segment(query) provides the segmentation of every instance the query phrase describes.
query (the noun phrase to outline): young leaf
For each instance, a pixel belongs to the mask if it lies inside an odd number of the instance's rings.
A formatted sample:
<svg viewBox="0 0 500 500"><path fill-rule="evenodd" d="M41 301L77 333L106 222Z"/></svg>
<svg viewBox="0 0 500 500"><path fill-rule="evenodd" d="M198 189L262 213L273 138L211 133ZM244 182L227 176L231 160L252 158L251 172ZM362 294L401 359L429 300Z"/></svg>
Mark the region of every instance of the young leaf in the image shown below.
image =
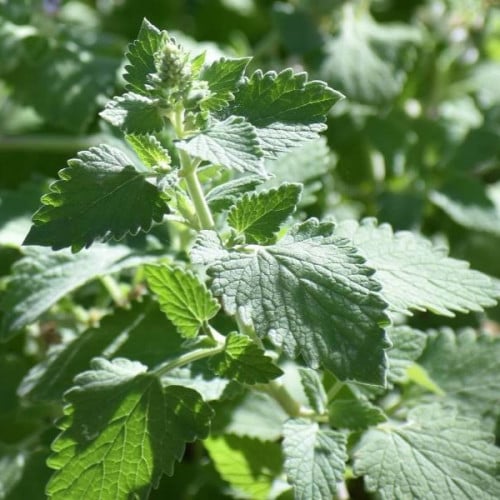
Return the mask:
<svg viewBox="0 0 500 500"><path fill-rule="evenodd" d="M318 372L309 368L299 367L299 372L302 386L311 407L313 409L320 415L326 412L327 396L326 394Z"/></svg>
<svg viewBox="0 0 500 500"><path fill-rule="evenodd" d="M451 398L464 413L475 416L500 416L500 377L491 375L500 373L500 338L485 335L477 336L474 331L468 330L455 334L449 328L438 332L434 332L429 339L428 344L422 356L418 361L446 394L446 398Z"/></svg>
<svg viewBox="0 0 500 500"><path fill-rule="evenodd" d="M106 145L102 145L79 153L77 158L68 162L69 167L59 171L61 179L52 184L51 191L42 198L43 205L35 214L33 218L34 223L23 244L51 246L55 249L71 246L74 251L90 246L96 238L111 236L118 239L129 233L135 234L140 230L148 231L153 222L160 222L168 209L162 193L132 166L132 162L118 149Z"/></svg>
<svg viewBox="0 0 500 500"><path fill-rule="evenodd" d="M207 193L206 200L212 212L217 213L228 209L237 202L236 201L242 197L245 192L252 191L256 187L264 182L266 178L256 175L248 175L220 184Z"/></svg>
<svg viewBox="0 0 500 500"><path fill-rule="evenodd" d="M145 271L149 286L158 297L161 309L177 328L180 334L187 338L195 337L198 333L200 328L217 313L220 308L219 304L212 296L203 283L192 273L179 268L174 269L162 266L147 266Z"/></svg>
<svg viewBox="0 0 500 500"><path fill-rule="evenodd" d="M232 436L226 436L217 438L209 438L203 442L217 470L223 479L229 483L239 494L257 500L264 500L268 499L274 477L280 475L282 460L280 448L278 444L271 442L265 442L254 439Z"/></svg>
<svg viewBox="0 0 500 500"><path fill-rule="evenodd" d="M240 312L248 316L260 337L268 336L275 345L283 348L287 354L294 357L301 355L312 368L322 365L334 372L340 379L352 379L377 385L384 385L386 363L384 351L387 342L382 328L388 321L385 311L386 305L379 295L380 285L372 277L373 271L364 265L364 260L346 240L332 236L333 225L311 219L293 227L286 236L275 245L258 247L243 251L224 249L214 232L203 231L191 251L192 260L197 263L208 265L208 274L213 277L212 290L216 296L221 296L226 313L233 315Z"/></svg>
<svg viewBox="0 0 500 500"><path fill-rule="evenodd" d="M120 96L116 96L106 104L105 108L100 114L101 117L113 125L119 128L126 133L143 134L160 131L164 125L164 120L161 113L161 109L157 100L135 93L130 92Z"/></svg>
<svg viewBox="0 0 500 500"><path fill-rule="evenodd" d="M225 349L223 352L211 358L210 363L211 368L219 375L245 384L266 383L273 379L282 375L283 371L273 363L271 358L265 355L264 351L260 348L247 336L236 333L232 333L227 337Z"/></svg>
<svg viewBox="0 0 500 500"><path fill-rule="evenodd" d="M7 339L26 326L34 321L64 296L96 277L118 271L131 265L135 265L137 261L129 248L121 245L112 246L98 245L93 248L75 255L66 250L55 253L49 249L41 248L29 248L25 250L25 256L14 265L12 275L1 303L1 308L5 311L0 328L0 337ZM150 260L145 257L145 261Z"/></svg>
<svg viewBox="0 0 500 500"><path fill-rule="evenodd" d="M47 487L47 493L53 500L73 498L98 498L103 496L119 500L132 498L145 499L153 487L157 486L162 473L172 476L175 462L182 458L186 442L207 436L212 412L195 391L178 386L169 386L164 389L156 377L147 373L144 365L121 358L110 361L98 358L92 362L92 370L78 375L75 380L75 386L65 394L69 404L65 409L66 418L61 423L62 433L52 445L53 454L49 460L49 466L56 470Z"/></svg>
<svg viewBox="0 0 500 500"><path fill-rule="evenodd" d="M231 209L228 214L228 224L240 233L244 233L247 237L249 242L265 243L272 240L275 233L279 231L280 227L295 210L299 200L302 189L301 184L294 184L284 183L279 188L266 191L244 195Z"/></svg>
<svg viewBox="0 0 500 500"><path fill-rule="evenodd" d="M329 500L337 494L336 484L342 481L347 458L346 449L346 438L344 434L335 431L322 429L317 423L302 419L290 419L285 424L283 429L284 437L283 443L284 467L288 480L294 487L295 498L305 500Z"/></svg>
<svg viewBox="0 0 500 500"><path fill-rule="evenodd" d="M148 75L156 72L155 60L154 55L161 47L166 33L159 30L146 19L144 19L141 26L137 39L129 45L126 57L130 64L125 66L125 70L124 79L128 82L126 86L130 91L145 95L150 95L146 89L148 81Z"/></svg>
<svg viewBox="0 0 500 500"><path fill-rule="evenodd" d="M257 134L262 148L266 156L275 157L303 143L317 138L319 133L327 127L323 123L329 110L336 102L342 98L341 94L328 87L324 82L314 81L307 82L307 73L295 73L289 68L278 74L272 71L264 74L259 70L254 73L239 86L238 91L235 95L235 100L230 103L227 113L244 117L257 128Z"/></svg>
<svg viewBox="0 0 500 500"><path fill-rule="evenodd" d="M455 312L482 311L483 307L496 305L495 297L500 297L500 291L491 278L477 271L470 270L468 263L448 257L445 249L433 246L430 242L412 233L404 231L394 234L390 226L386 224L377 226L375 219L366 219L360 225L355 221L345 221L337 226L334 234L349 239L367 259L367 264L376 270L375 278L382 284L382 294L394 311L410 314L411 310L426 310L446 316L453 316Z"/></svg>
<svg viewBox="0 0 500 500"><path fill-rule="evenodd" d="M223 121L215 121L205 130L185 141L178 142L177 147L193 156L211 163L242 172L246 171L258 174L264 174L262 154L255 129L249 122L240 117L232 116Z"/></svg>
<svg viewBox="0 0 500 500"><path fill-rule="evenodd" d="M446 410L436 405L427 405L416 408L410 412L407 423L403 425L393 425L385 424L378 429L371 429L363 436L354 456L354 472L358 475L364 475L367 491L374 492L383 500L398 500L402 498L425 498L431 500L440 500L444 498L463 500L472 498L497 499L500 483L496 477L500 452L493 444L493 436L483 431L479 422L475 420L458 416L451 410Z"/></svg>
<svg viewBox="0 0 500 500"><path fill-rule="evenodd" d="M170 168L171 160L169 153L161 144L159 140L154 135L127 135L125 140L130 144L141 161L146 166L152 168L157 167L163 170L167 170Z"/></svg>

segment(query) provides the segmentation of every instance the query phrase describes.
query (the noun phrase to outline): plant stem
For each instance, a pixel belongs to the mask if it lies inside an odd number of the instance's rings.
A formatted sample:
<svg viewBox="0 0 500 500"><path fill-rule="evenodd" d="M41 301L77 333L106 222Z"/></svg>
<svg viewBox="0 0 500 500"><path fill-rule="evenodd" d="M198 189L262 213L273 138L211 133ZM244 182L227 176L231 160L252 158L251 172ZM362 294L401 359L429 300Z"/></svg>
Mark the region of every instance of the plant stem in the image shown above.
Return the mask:
<svg viewBox="0 0 500 500"><path fill-rule="evenodd" d="M187 185L187 189L192 201L202 229L213 229L214 225L214 221L212 215L205 198L202 187L197 176L195 168L190 157L185 151L179 150L179 154L182 167L182 173L185 179Z"/></svg>

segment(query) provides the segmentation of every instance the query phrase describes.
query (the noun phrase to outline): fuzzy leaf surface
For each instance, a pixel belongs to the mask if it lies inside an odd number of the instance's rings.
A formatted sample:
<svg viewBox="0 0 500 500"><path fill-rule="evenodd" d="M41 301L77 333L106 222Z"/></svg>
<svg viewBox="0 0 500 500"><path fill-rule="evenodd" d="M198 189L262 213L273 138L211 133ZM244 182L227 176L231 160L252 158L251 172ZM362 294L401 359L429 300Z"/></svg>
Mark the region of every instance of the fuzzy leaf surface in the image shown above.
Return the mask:
<svg viewBox="0 0 500 500"><path fill-rule="evenodd" d="M388 320L385 311L386 304L379 295L380 285L372 277L373 271L364 264L364 260L345 239L339 239L332 235L334 225L312 219L296 225L275 245L253 247L251 251L226 250L214 232L203 231L191 251L192 260L196 263L207 265L209 275L213 278L212 291L222 298L223 306L228 314L241 313L251 320L259 337L268 337L275 345L283 348L288 355L295 357L300 354L311 367L325 366L342 379L353 379L378 385L384 383L386 362L384 350L387 346L383 328Z"/></svg>
<svg viewBox="0 0 500 500"><path fill-rule="evenodd" d="M321 415L326 411L327 399L327 395L319 375L318 372L309 368L299 367L299 371L301 383L311 408Z"/></svg>
<svg viewBox="0 0 500 500"><path fill-rule="evenodd" d="M173 475L174 463L182 458L186 442L207 436L212 412L195 391L178 386L162 387L159 380L146 372L147 368L140 363L121 358L110 361L97 357L92 364L92 370L78 375L75 380L75 386L65 394L69 404L65 409L66 418L62 422L62 433L52 445L53 454L49 460L49 466L56 470L47 487L47 492L52 500L84 497L97 498L102 497L127 500L132 497L140 499L147 498L151 489L157 485L162 474Z"/></svg>
<svg viewBox="0 0 500 500"><path fill-rule="evenodd" d="M302 189L301 184L294 184L284 183L279 188L255 193L247 194L237 201L228 214L227 223L239 233L244 233L247 237L249 242L255 242L264 243L272 240L275 234L279 231L280 227L295 210L299 200Z"/></svg>
<svg viewBox="0 0 500 500"><path fill-rule="evenodd" d="M187 338L195 337L198 333L200 328L218 312L220 306L202 282L192 273L179 268L170 268L162 266L147 266L145 271L149 286L158 297L161 309L176 327L181 335Z"/></svg>
<svg viewBox="0 0 500 500"><path fill-rule="evenodd" d="M171 161L169 153L155 136L151 135L129 135L125 137L127 141L130 144L141 161L144 165L151 168L155 167L159 167L163 169L168 169L170 165Z"/></svg>
<svg viewBox="0 0 500 500"><path fill-rule="evenodd" d="M257 175L246 175L232 180L215 187L207 193L206 198L208 204L211 211L217 213L228 209L248 191L253 191L256 187L264 182L265 178Z"/></svg>
<svg viewBox="0 0 500 500"><path fill-rule="evenodd" d="M167 205L160 190L146 180L143 174L135 170L131 161L118 149L105 145L101 145L79 153L77 158L69 161L68 167L59 172L60 179L51 185L50 192L42 198L42 206L33 217L34 223L23 244L50 246L54 249L58 249L71 246L74 252L89 246L97 239L111 236L118 240L128 233L136 234L139 230L147 231L154 222L160 222L168 209Z"/></svg>
<svg viewBox="0 0 500 500"><path fill-rule="evenodd" d="M354 456L354 474L365 476L365 483L368 491L377 493L382 500L398 500L402 498L425 498L431 500L440 500L444 498L463 500L472 498L491 499L497 498L500 485L497 475L497 465L500 453L493 443L493 436L482 430L479 421L459 416L452 410L446 410L437 405L426 405L411 410L406 425L393 425L385 424L378 429L371 429L363 436Z"/></svg>
<svg viewBox="0 0 500 500"><path fill-rule="evenodd" d="M317 423L302 419L290 419L285 424L283 430L284 438L283 443L284 467L288 480L294 487L295 499L300 500L328 500L335 496L337 492L336 483L342 481L347 457L346 450L346 437L342 433L330 430L323 430Z"/></svg>
<svg viewBox="0 0 500 500"><path fill-rule="evenodd" d="M478 271L470 270L467 262L448 257L446 249L433 246L432 243L415 234L404 231L393 233L392 228L386 224L377 225L373 219L365 219L360 225L355 221L345 221L338 225L335 231L336 236L347 238L357 247L367 260L367 264L376 270L375 278L382 284L382 294L394 311L411 314L411 310L428 310L434 313L453 317L455 312L482 311L484 307L496 305L495 297L500 297L500 291L492 279Z"/></svg>
<svg viewBox="0 0 500 500"><path fill-rule="evenodd" d="M267 157L275 157L303 143L317 138L319 133L326 128L324 121L329 110L336 102L342 98L341 94L328 87L324 82L314 81L307 81L307 73L295 73L290 68L278 73L271 71L263 74L260 69L244 80L229 107L228 112L233 115L242 116L257 128L257 132L262 149Z"/></svg>
<svg viewBox="0 0 500 500"><path fill-rule="evenodd" d="M246 171L258 174L264 174L263 166L262 153L255 129L250 123L243 118L232 116L223 121L216 121L203 131L188 140L177 143L177 147L202 160L242 172Z"/></svg>
<svg viewBox="0 0 500 500"><path fill-rule="evenodd" d="M101 117L113 125L128 133L143 134L160 131L164 125L164 121L161 115L161 111L156 100L150 98L136 93L129 92L123 95L115 97L107 103L105 108L100 114Z"/></svg>
<svg viewBox="0 0 500 500"><path fill-rule="evenodd" d="M266 383L273 379L282 375L282 370L275 365L270 357L265 355L264 351L260 348L247 336L236 333L232 333L227 337L225 349L223 352L211 358L210 365L213 370L219 375L245 384Z"/></svg>

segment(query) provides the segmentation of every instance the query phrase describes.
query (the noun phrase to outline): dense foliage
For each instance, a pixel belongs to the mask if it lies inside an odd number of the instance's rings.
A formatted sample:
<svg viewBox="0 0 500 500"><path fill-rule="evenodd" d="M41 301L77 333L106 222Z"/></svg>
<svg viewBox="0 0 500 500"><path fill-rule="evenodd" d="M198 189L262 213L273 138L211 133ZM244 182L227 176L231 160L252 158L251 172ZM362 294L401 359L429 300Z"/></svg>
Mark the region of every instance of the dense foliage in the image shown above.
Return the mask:
<svg viewBox="0 0 500 500"><path fill-rule="evenodd" d="M493 499L499 497L500 335L500 258L500 9L485 1L298 0L294 1L232 0L180 2L0 0L0 363L0 499L250 498L255 499Z"/></svg>

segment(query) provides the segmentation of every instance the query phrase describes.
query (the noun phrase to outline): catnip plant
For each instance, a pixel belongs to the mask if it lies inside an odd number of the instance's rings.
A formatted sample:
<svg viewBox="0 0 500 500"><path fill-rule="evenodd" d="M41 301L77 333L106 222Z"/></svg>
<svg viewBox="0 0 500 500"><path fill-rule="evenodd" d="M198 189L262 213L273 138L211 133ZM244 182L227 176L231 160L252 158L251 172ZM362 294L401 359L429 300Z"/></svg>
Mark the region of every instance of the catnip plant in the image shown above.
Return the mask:
<svg viewBox="0 0 500 500"><path fill-rule="evenodd" d="M328 112L343 96L320 81L309 81L307 73L248 71L250 58L223 58L207 62L204 54L192 56L165 31L144 20L137 39L129 46L124 76L127 93L111 99L100 116L124 134L124 140L85 149L70 161L43 199L24 244L29 246L8 286L3 331L17 332L75 287L99 276L117 303L116 311L49 353L23 380L18 393L27 400L42 403L59 401L64 393L64 412L48 464L54 471L46 490L50 499L146 499L164 476L175 475L176 462L185 461L186 445L200 465L214 467L229 497L318 499L349 498L349 485L362 477L367 491L382 499L497 499L500 486L497 475L498 449L494 445L488 406L480 418L466 410L483 398L472 383L479 353L498 356L498 345L490 337L466 330L456 336L446 330L422 332L404 324L411 311L428 311L445 317L494 305L500 293L496 282L417 234L397 231L373 219L336 221L307 218L301 204L308 186L294 180L292 166L297 153L327 147L319 134L325 130ZM36 280L52 280L55 292L41 300L36 292ZM147 247L130 243L138 232L149 233ZM117 276L131 280L130 294L124 299ZM18 286L26 275L34 276L29 291ZM441 396L456 393L456 405ZM29 296L32 308L18 298Z"/></svg>

